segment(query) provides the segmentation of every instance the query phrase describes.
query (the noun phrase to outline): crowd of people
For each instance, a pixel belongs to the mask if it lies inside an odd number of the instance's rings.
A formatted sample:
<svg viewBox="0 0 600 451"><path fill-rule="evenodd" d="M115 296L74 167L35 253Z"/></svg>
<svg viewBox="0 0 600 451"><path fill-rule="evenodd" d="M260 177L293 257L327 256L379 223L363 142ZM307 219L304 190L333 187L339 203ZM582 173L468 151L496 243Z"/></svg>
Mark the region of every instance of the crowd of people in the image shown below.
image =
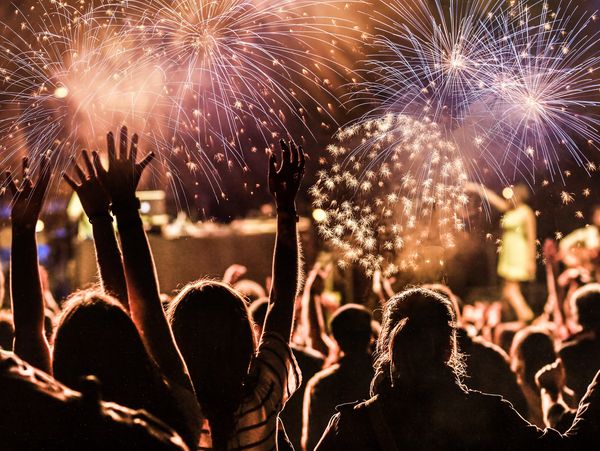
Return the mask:
<svg viewBox="0 0 600 451"><path fill-rule="evenodd" d="M35 176L24 158L21 180L6 172L6 188L11 196L12 245L10 275L11 310L0 312L0 449L13 450L360 450L599 449L600 437L600 284L574 276L558 276L558 252L547 244L548 306L534 319L514 279L505 288L505 296L517 310L518 322L504 322L496 304L465 305L446 285L427 285L394 290L392 281L376 273L372 291L380 301L380 310L367 309L360 298L335 309L325 301L324 282L330 269L317 263L303 278L295 201L306 168L304 150L293 142L281 141L281 157L270 155L268 185L276 203L277 229L270 287L238 280L245 269L234 264L221 280L197 279L173 295L160 292L152 255L140 216L136 190L144 169L153 161L152 152L138 161L138 137L122 128L118 137L107 134L108 169L96 152L83 151L64 180L75 191L92 225L99 277L99 285L76 292L62 302L54 303L43 279L37 256L36 227L53 173L55 154L45 155ZM526 260L523 277L532 277Z"/></svg>

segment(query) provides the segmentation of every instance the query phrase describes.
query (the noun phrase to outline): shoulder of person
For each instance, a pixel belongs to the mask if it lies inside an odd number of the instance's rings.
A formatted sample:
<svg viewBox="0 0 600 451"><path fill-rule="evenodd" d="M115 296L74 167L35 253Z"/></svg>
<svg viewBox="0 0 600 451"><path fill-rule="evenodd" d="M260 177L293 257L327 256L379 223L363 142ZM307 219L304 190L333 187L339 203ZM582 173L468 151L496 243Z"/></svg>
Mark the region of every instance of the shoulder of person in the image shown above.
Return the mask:
<svg viewBox="0 0 600 451"><path fill-rule="evenodd" d="M357 413L359 414L367 412L370 408L379 408L380 401L378 395L376 395L365 401L358 401L347 403L341 404L336 407L336 411L342 415L347 414Z"/></svg>

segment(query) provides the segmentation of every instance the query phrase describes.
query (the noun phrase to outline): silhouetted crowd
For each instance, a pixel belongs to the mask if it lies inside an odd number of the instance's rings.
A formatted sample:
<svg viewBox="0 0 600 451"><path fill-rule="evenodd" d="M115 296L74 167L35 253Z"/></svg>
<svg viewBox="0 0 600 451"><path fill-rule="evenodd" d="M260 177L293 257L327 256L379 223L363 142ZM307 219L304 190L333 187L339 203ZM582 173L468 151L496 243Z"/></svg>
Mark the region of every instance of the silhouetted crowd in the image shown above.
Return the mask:
<svg viewBox="0 0 600 451"><path fill-rule="evenodd" d="M317 264L303 277L295 200L304 174L305 158L302 148L281 140L281 156L270 155L268 185L276 203L277 227L272 276L267 287L242 278L246 268L233 264L220 280L197 279L172 296L161 292L135 194L143 170L152 162L153 153L138 159L138 137L122 129L118 137L107 135L108 166L96 152L83 151L64 178L78 196L92 226L99 277L98 286L78 291L59 304L52 298L45 273L37 261L36 227L57 160L52 150L32 169L24 158L22 174L5 173L5 187L11 197L12 244L10 278L11 309L0 312L0 450L389 450L545 450L600 449L600 284L573 279L561 285L549 277L549 301L543 314L530 322L503 322L499 303L464 304L446 285L425 285L394 292L392 281L376 273L372 291L381 304L374 310L360 301L338 307L328 301L324 283L332 268Z"/></svg>

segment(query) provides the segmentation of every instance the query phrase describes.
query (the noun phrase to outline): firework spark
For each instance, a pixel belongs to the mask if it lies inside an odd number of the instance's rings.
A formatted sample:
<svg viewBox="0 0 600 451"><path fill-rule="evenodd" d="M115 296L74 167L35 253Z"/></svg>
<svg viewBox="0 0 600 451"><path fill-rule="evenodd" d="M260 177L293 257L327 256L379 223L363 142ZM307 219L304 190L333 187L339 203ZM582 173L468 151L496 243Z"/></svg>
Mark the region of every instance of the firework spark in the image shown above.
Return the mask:
<svg viewBox="0 0 600 451"><path fill-rule="evenodd" d="M419 264L419 247L425 243L447 248L455 246L455 233L464 229L463 214L468 200L463 188L467 178L462 161L454 145L445 139L439 127L431 121L417 121L405 115L390 114L376 120L371 120L339 130L337 137L339 143L329 146L330 160L319 173L318 182L310 189L314 206L325 210L327 214L319 226L320 234L341 251L341 265L358 263L370 277L377 270L388 275Z"/></svg>
<svg viewBox="0 0 600 451"><path fill-rule="evenodd" d="M514 166L519 166L522 160L528 161L539 160L554 174L560 174L561 161L568 157L582 166L590 164L581 149L583 142L596 151L600 138L599 129L600 83L595 72L600 64L600 35L595 14L579 13L575 4L566 3L553 10L544 2L528 6L525 2L519 1L495 18L503 36L490 41L496 46L494 53L498 58L489 75L490 104L495 125L487 132L491 139L500 139L506 150L505 158L510 158Z"/></svg>
<svg viewBox="0 0 600 451"><path fill-rule="evenodd" d="M245 150L270 147L282 133L287 134L288 123L298 124L310 132L308 120L312 114L329 117L334 106L321 107L318 97L326 98L328 86L326 79L335 65L329 51L336 48L332 30L342 31L344 21L334 21L331 16L316 16L308 10L316 5L325 10L321 2L312 1L198 0L104 1L80 2L74 6L52 0L35 0L30 9L16 10L19 26L5 24L0 39L0 104L4 107L0 119L0 136L4 137L4 161L19 153L38 155L59 139L63 164L80 147L97 147L105 132L124 123L143 135L145 144L160 154L172 181L185 169L192 174L203 174L217 197L222 197L216 166L222 161L225 170L235 164L247 169L244 158ZM333 0L325 4L332 12L348 3ZM322 52L326 56L318 56L315 48ZM177 159L184 160L182 164L172 163Z"/></svg>
<svg viewBox="0 0 600 451"><path fill-rule="evenodd" d="M476 171L487 164L505 181L524 176L534 176L538 161L554 175L559 173L561 162L571 158L583 167L588 161L580 149L582 141L595 150L600 140L599 128L600 86L596 74L600 61L600 35L596 23L596 15L580 13L572 3L562 4L554 11L544 2L488 2L484 1L468 2L450 1L449 6L439 0L433 3L423 0L408 2L395 0L373 16L376 24L373 40L374 51L365 62L364 76L367 81L354 84L351 98L357 108L368 108L365 117L379 117L390 112L407 114L420 119L427 118L443 126L449 138L458 141L466 161L477 160L472 169Z"/></svg>

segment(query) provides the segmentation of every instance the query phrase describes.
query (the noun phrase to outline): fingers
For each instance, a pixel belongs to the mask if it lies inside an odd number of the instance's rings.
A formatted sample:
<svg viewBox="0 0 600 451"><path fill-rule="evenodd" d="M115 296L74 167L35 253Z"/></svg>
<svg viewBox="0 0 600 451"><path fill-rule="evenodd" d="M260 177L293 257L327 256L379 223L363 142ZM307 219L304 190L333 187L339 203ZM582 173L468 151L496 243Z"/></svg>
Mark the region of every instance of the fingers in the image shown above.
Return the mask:
<svg viewBox="0 0 600 451"><path fill-rule="evenodd" d="M22 187L30 189L34 186L33 185L30 175L29 165L30 161L28 157L23 157L22 160L22 172L23 178L22 183Z"/></svg>
<svg viewBox="0 0 600 451"><path fill-rule="evenodd" d="M83 150L82 153L83 158L88 174L88 176L94 177L96 175L95 170L87 150Z"/></svg>
<svg viewBox="0 0 600 451"><path fill-rule="evenodd" d="M64 173L63 176L63 178L72 189L73 191L77 191L79 187L77 184L68 174Z"/></svg>
<svg viewBox="0 0 600 451"><path fill-rule="evenodd" d="M288 166L291 160L291 153L290 148L288 144L285 140L281 139L280 144L282 152L282 160L281 167L285 167Z"/></svg>
<svg viewBox="0 0 600 451"><path fill-rule="evenodd" d="M120 145L119 158L123 160L127 159L128 157L127 153L128 134L128 130L126 126L123 126L120 131Z"/></svg>
<svg viewBox="0 0 600 451"><path fill-rule="evenodd" d="M76 162L77 161L73 160L72 165L78 178L79 178L80 183L84 183L86 179L86 175L81 168Z"/></svg>
<svg viewBox="0 0 600 451"><path fill-rule="evenodd" d="M290 141L291 155L291 159L292 167L297 167L299 159L299 153L298 148L295 143L294 141Z"/></svg>
<svg viewBox="0 0 600 451"><path fill-rule="evenodd" d="M154 151L149 153L144 158L137 166L140 173L150 164L155 157Z"/></svg>
<svg viewBox="0 0 600 451"><path fill-rule="evenodd" d="M109 165L110 167L111 163L117 159L116 152L114 136L112 132L107 133L107 148L109 159Z"/></svg>
<svg viewBox="0 0 600 451"><path fill-rule="evenodd" d="M269 156L269 177L277 172L278 168L277 167L277 159L274 153L272 151Z"/></svg>
<svg viewBox="0 0 600 451"><path fill-rule="evenodd" d="M136 134L134 134L131 141L131 145L130 158L134 164L137 160L138 146L139 136Z"/></svg>
<svg viewBox="0 0 600 451"><path fill-rule="evenodd" d="M97 151L93 151L92 153L93 163L95 169L98 176L98 177L102 177L106 175L106 171L103 166L99 155Z"/></svg>

